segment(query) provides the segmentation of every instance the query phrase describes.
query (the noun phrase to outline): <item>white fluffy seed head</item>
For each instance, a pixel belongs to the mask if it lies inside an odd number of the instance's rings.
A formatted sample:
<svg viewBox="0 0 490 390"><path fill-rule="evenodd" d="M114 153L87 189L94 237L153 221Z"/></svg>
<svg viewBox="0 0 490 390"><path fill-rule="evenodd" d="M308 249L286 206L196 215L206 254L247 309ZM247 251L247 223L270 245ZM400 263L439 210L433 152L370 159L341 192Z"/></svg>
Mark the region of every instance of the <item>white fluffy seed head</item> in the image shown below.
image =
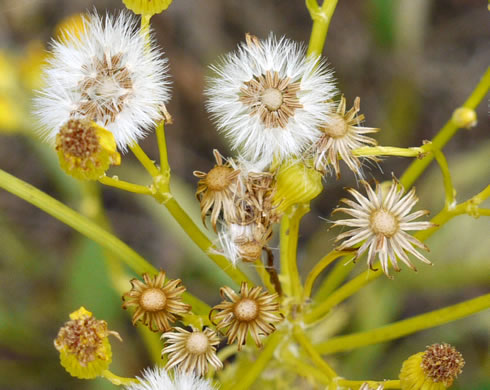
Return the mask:
<svg viewBox="0 0 490 390"><path fill-rule="evenodd" d="M174 371L173 380L169 375L167 371L162 367L154 367L154 368L144 370L142 378L138 378L140 382L138 383L129 385L124 388L127 390L160 390L164 389L173 390L216 390L209 381L199 378L193 373L185 373L178 370Z"/></svg>
<svg viewBox="0 0 490 390"><path fill-rule="evenodd" d="M242 43L235 52L230 53L223 57L221 63L211 68L216 72L216 76L209 79L209 85L206 91L208 97L207 108L216 122L218 128L230 141L232 149L239 150L246 159L256 162L270 163L274 157L283 160L302 152L318 140L321 135L319 128L331 115L333 108L328 102L336 93L332 73L327 67L325 62L319 58L305 57L305 47L283 37L277 40L272 33L267 39L257 44ZM282 87L268 88L267 83L260 78L266 78L267 74L276 75L279 85L283 82L295 87L288 97L284 91L284 102L278 92ZM277 110L281 103L288 105L280 125L277 120L266 121L266 108L270 112ZM264 89L257 84L266 85Z"/></svg>
<svg viewBox="0 0 490 390"><path fill-rule="evenodd" d="M52 54L44 70L43 76L46 87L38 92L35 102L35 112L40 121L42 135L49 141L53 141L61 126L70 119L84 118L93 120L113 133L119 148L125 150L129 144L133 143L144 136L146 131L161 117L160 109L170 98L167 59L162 57L162 52L158 49L152 36L145 36L141 31L136 19L126 12L122 12L115 16L110 15L100 16L94 12L84 18L84 32L78 37L68 33L62 41L52 41Z"/></svg>

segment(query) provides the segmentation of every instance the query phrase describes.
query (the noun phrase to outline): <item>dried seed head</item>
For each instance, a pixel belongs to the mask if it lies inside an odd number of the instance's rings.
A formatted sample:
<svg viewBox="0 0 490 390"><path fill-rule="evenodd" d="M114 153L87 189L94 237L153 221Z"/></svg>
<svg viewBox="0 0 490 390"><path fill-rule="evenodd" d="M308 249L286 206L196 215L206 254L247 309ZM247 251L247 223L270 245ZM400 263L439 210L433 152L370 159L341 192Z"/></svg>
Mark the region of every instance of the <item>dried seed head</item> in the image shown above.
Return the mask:
<svg viewBox="0 0 490 390"><path fill-rule="evenodd" d="M60 130L56 137L56 149L60 161L60 165L66 173L78 179L85 180L95 180L104 175L111 165L120 165L120 156L117 150L114 137L111 132L99 126L94 122L83 119L70 119Z"/></svg>
<svg viewBox="0 0 490 390"><path fill-rule="evenodd" d="M217 333L208 327L202 331L194 329L190 332L182 328L178 327L172 331L164 333L161 338L165 340L166 347L162 350L162 354L168 354L168 361L166 367L168 369L178 366L180 371L188 373L195 371L197 375L204 375L208 370L209 363L216 369L222 368L222 363L216 355L216 347L220 341Z"/></svg>
<svg viewBox="0 0 490 390"><path fill-rule="evenodd" d="M106 321L100 320L96 320L92 313L82 307L69 315L71 320L67 322L59 331L58 335L54 342L55 347L60 353L60 358L62 366L73 376L84 379L92 379L102 374L102 372L108 368L112 359L112 354L110 345L108 341L108 336L113 335L120 339L119 333L108 330Z"/></svg>
<svg viewBox="0 0 490 390"><path fill-rule="evenodd" d="M449 344L444 343L442 344L435 344L428 346L422 358L422 367L427 376L434 382L439 382L443 383L448 387L452 384L455 378L460 374L465 363L462 354Z"/></svg>
<svg viewBox="0 0 490 390"><path fill-rule="evenodd" d="M321 129L324 133L331 137L336 139L343 138L347 133L349 129L349 125L346 121L343 116L336 114L330 118L328 125L322 126Z"/></svg>
<svg viewBox="0 0 490 390"><path fill-rule="evenodd" d="M434 390L444 390L450 387L458 375L460 374L465 363L461 354L453 347L448 344L434 344L430 346L423 352L418 353L411 356L404 362L399 376L402 389L419 390L429 389Z"/></svg>
<svg viewBox="0 0 490 390"><path fill-rule="evenodd" d="M249 289L247 283L242 283L240 293L236 294L230 287L223 287L220 291L223 298L229 298L213 308L212 314L215 310L217 313L211 316L212 321L217 321L216 330L226 329L226 334L228 338L228 344L232 344L237 339L239 351L246 342L247 334L250 333L255 342L258 347L262 346L260 335L270 335L275 329L274 324L282 319L278 312L279 308L278 295L265 292L258 286Z"/></svg>
<svg viewBox="0 0 490 390"><path fill-rule="evenodd" d="M150 330L163 332L168 331L171 327L170 323L176 321L179 316L186 314L192 307L182 302L182 295L186 289L181 283L180 279L165 281L165 271L160 271L156 276L149 276L147 273L143 274L144 283L137 279L131 279L132 289L123 295L123 309L131 307L136 308L132 318L133 326L139 321L148 326Z"/></svg>

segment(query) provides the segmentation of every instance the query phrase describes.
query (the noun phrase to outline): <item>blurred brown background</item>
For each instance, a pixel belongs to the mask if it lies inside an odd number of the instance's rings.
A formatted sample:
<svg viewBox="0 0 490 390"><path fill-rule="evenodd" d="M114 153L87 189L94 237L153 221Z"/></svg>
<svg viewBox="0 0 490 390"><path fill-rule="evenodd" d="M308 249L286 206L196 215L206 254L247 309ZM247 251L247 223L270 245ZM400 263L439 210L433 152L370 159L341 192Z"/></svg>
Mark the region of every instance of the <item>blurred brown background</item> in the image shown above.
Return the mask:
<svg viewBox="0 0 490 390"><path fill-rule="evenodd" d="M361 111L367 116L366 125L382 129L377 138L383 145L415 146L432 137L470 93L487 67L490 56L490 30L487 6L484 0L339 0L324 51L337 77L339 87L351 105L356 95L361 97ZM69 377L61 367L52 341L68 313L83 305L108 322L111 328L120 332L126 342L113 341L114 355L113 371L124 376L134 375L151 362L120 303L120 297L111 288L100 248L49 216L0 189L0 389L108 389L113 387L102 381L82 381ZM174 176L173 187L197 219L199 206L192 200L196 181L191 171L212 168L212 148L217 148L225 155L231 154L224 139L217 134L204 109L202 93L209 64L228 51L233 50L247 31L263 38L271 32L308 43L311 21L302 0L174 0L168 11L151 19L157 38L169 58L173 83L173 98L168 107L175 121L167 130L169 157ZM325 334L367 329L479 295L489 288L489 221L462 216L451 222L428 242L435 267L418 266L419 274L404 269L394 282L381 278L345 304ZM108 217L119 237L174 278L180 277L189 290L213 305L219 300L218 288L229 281L183 235L157 202L104 188L101 193ZM334 356L330 360L343 376L352 379L395 378L403 360L412 353L423 350L427 344L444 341L456 345L468 363L455 389L490 389L488 350L489 315L482 314L396 341ZM0 168L19 177L90 216L96 205L93 186L80 185L60 171L53 151L35 138L29 113L30 85L21 73L10 79L5 72L0 92L13 97L22 113L21 125L8 132L0 130ZM100 13L124 8L119 0L82 1L78 0L0 0L0 50L3 57L21 65L34 49L48 43L56 24L68 15L96 8ZM479 124L470 131L461 130L445 149L460 202L482 190L490 178L488 98L477 109ZM301 229L300 268L304 276L316 261L332 247L336 231L327 231L330 212L344 194L343 187L356 185L355 178L346 170L339 182L333 176L325 180L325 193L313 202L312 213L305 218ZM437 167L432 167L417 184L421 201L417 207L430 209L434 215L443 205L443 186ZM368 178L386 179L402 173L410 159L386 158L380 169L374 166L366 171ZM110 172L146 185L147 179L132 155L124 155L122 166ZM153 133L140 144L155 159L158 153ZM363 260L354 270L364 270Z"/></svg>

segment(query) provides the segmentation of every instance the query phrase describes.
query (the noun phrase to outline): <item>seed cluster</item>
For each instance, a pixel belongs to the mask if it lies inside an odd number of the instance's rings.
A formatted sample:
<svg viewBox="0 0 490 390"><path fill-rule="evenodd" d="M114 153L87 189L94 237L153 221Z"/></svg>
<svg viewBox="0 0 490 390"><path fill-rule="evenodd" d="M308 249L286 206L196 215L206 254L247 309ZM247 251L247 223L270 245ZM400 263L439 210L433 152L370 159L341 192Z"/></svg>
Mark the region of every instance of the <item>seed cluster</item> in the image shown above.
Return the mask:
<svg viewBox="0 0 490 390"><path fill-rule="evenodd" d="M82 119L71 119L61 128L57 137L56 150L61 151L65 156L76 157L76 163L83 167L91 160L95 165L98 161L93 157L99 152L101 148L98 137L95 130L90 121Z"/></svg>
<svg viewBox="0 0 490 390"><path fill-rule="evenodd" d="M435 344L428 346L424 353L421 366L428 377L434 382L441 382L447 387L451 386L455 378L460 374L465 363L462 354L449 344L443 343L441 344Z"/></svg>

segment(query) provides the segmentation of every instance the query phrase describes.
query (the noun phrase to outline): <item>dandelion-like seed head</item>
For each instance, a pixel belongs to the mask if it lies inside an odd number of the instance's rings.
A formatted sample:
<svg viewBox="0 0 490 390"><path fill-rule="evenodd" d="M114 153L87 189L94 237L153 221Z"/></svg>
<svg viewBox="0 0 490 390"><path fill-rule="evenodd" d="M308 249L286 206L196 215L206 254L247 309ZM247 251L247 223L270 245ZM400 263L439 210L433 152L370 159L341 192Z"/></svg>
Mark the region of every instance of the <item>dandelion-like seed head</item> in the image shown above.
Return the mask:
<svg viewBox="0 0 490 390"><path fill-rule="evenodd" d="M212 68L218 73L210 82L207 90L208 100L207 106L216 121L219 130L225 133L231 142L232 149L239 149L245 158L251 161L268 164L275 158L279 161L300 153L318 140L321 135L319 128L329 117L331 110L330 100L336 92L331 73L320 58L306 57L304 47L285 38L276 39L271 33L268 39L262 41L255 37L248 35L245 42L239 45L238 50L225 56L221 65Z"/></svg>
<svg viewBox="0 0 490 390"><path fill-rule="evenodd" d="M451 387L458 375L462 373L462 369L465 363L463 356L452 346L443 342L442 344L435 344L428 346L426 350L411 356L404 362L400 374L401 389L420 390L424 389L439 390L444 390Z"/></svg>
<svg viewBox="0 0 490 390"><path fill-rule="evenodd" d="M360 108L360 100L358 96L355 100L354 105L350 110L346 112L346 100L343 95L338 104L336 112L330 115L327 120L320 128L322 135L313 148L314 167L320 172L325 173L329 171L330 166L332 165L338 178L340 177L340 159L342 159L353 172L359 176L362 176L361 167L361 160L352 154L352 150L368 145L374 146L378 143L373 139L364 134L379 132L379 129L359 126L364 119L364 115L358 115ZM366 157L374 160L374 157Z"/></svg>
<svg viewBox="0 0 490 390"><path fill-rule="evenodd" d="M167 60L162 57L152 38L141 31L136 20L127 13L123 12L114 17L109 15L102 17L94 13L81 18L83 25L75 30L65 29L59 41L54 41L52 45L52 54L44 70L45 88L39 92L35 101L36 112L43 127L43 132L48 140L54 139L61 126L71 119L84 119L96 122L113 133L118 146L123 150L143 136L147 128L153 125L161 116L161 108L170 98L167 70Z"/></svg>
<svg viewBox="0 0 490 390"><path fill-rule="evenodd" d="M240 293L236 294L231 288L227 287L221 288L220 292L223 298L228 299L217 305L212 310L218 312L212 316L212 320L216 321L218 330L225 329L229 345L237 340L239 350L245 345L247 336L249 332L258 347L263 346L259 335L270 335L275 329L274 323L280 322L281 318L278 312L279 308L278 295L265 292L258 285L250 289L246 283L242 283Z"/></svg>
<svg viewBox="0 0 490 390"><path fill-rule="evenodd" d="M153 368L144 370L142 378L138 377L139 382L125 386L125 390L160 390L164 389L173 390L217 390L209 381L201 378L193 372L185 372L181 370L171 370L170 373L165 368L157 366Z"/></svg>
<svg viewBox="0 0 490 390"><path fill-rule="evenodd" d="M175 321L180 316L185 314L191 309L190 305L184 304L181 297L186 289L181 283L180 279L165 281L165 272L161 271L155 276L143 275L144 283L137 279L131 280L132 289L123 295L123 308L136 307L132 319L134 326L139 320L148 326L150 330L163 332L168 331L171 327L170 323Z"/></svg>
<svg viewBox="0 0 490 390"><path fill-rule="evenodd" d="M383 271L389 278L389 262L396 271L401 271L397 263L398 258L415 271L416 270L407 256L407 252L428 264L432 264L414 248L416 247L429 250L424 244L405 231L425 230L434 226L431 222L413 222L419 217L429 213L425 210L409 213L418 200L413 189L405 195L403 189L395 178L385 196L382 191L380 185L376 184L376 192L364 181L363 184L367 193L367 198L354 189L349 190L350 194L354 197L357 202L347 199L341 201L350 208L344 207L338 208L333 212L343 212L352 216L352 219L338 220L334 226L346 226L354 228L339 235L337 241L344 240L338 249L340 250L353 247L358 244L363 243L357 250L356 259L367 251L368 255L367 262L370 268L374 270L373 266L375 259L379 257Z"/></svg>
<svg viewBox="0 0 490 390"><path fill-rule="evenodd" d="M111 347L108 340L108 335L113 335L120 339L119 333L113 331L109 331L106 322L102 320L97 320L92 314L83 307L70 314L70 319L59 331L57 337L54 342L55 347L60 353L60 358L61 364L72 376L84 379L91 379L101 375L102 372L108 368L112 360L112 356Z"/></svg>
<svg viewBox="0 0 490 390"><path fill-rule="evenodd" d="M161 338L166 340L166 345L161 354L168 354L169 358L166 366L167 370L176 367L185 372L191 372L195 371L198 376L204 375L208 370L209 363L216 369L222 368L222 363L216 355L216 347L220 341L217 333L208 327L202 331L194 329L190 332L184 329L177 327L173 331L164 333Z"/></svg>

